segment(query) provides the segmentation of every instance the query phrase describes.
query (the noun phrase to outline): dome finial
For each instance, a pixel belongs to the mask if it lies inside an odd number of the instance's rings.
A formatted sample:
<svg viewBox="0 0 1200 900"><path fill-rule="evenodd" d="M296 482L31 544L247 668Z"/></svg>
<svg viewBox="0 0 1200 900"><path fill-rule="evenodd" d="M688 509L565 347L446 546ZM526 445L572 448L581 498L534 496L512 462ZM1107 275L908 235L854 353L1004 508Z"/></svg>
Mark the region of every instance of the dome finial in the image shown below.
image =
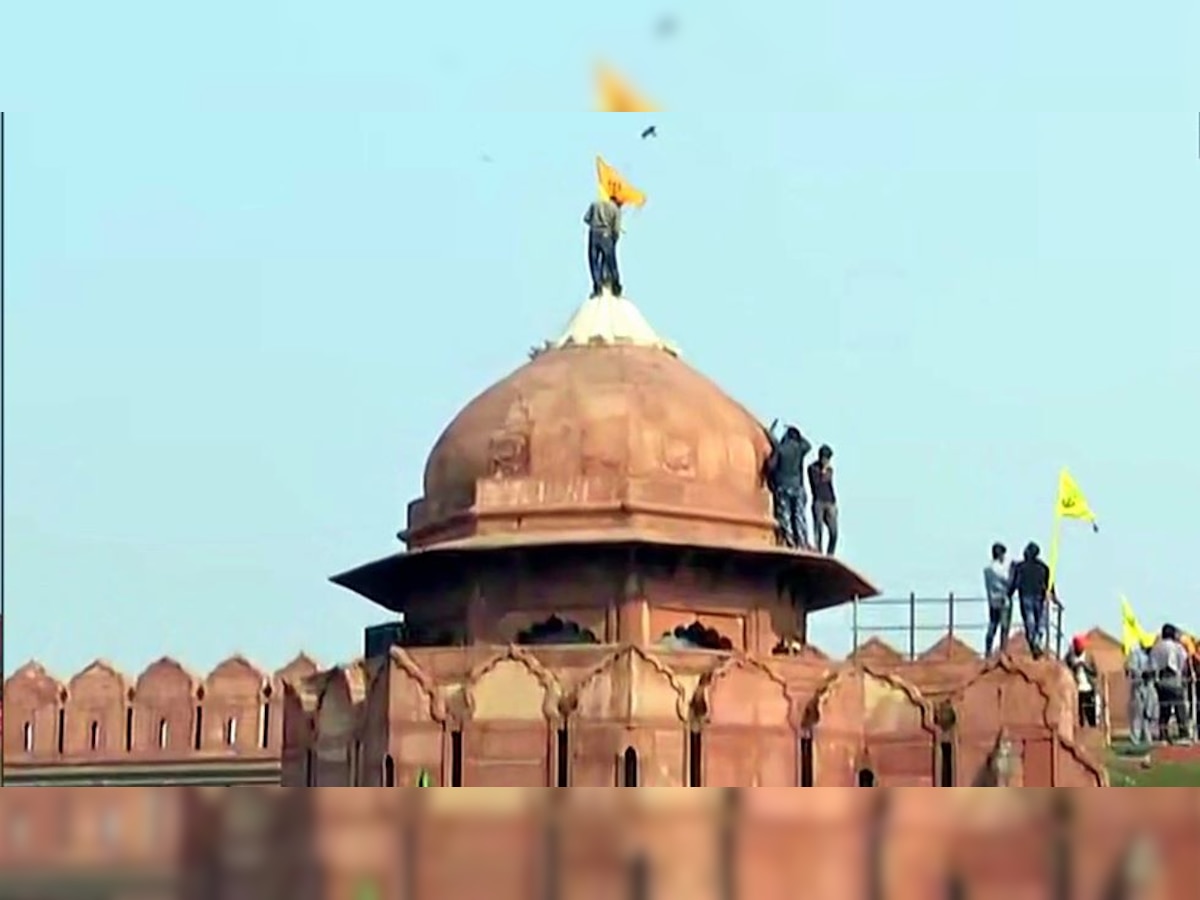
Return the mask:
<svg viewBox="0 0 1200 900"><path fill-rule="evenodd" d="M552 345L558 348L594 345L627 345L658 348L678 356L678 350L673 345L659 337L632 301L624 297L617 297L607 290L602 290L599 294L584 301L567 325L562 335Z"/></svg>

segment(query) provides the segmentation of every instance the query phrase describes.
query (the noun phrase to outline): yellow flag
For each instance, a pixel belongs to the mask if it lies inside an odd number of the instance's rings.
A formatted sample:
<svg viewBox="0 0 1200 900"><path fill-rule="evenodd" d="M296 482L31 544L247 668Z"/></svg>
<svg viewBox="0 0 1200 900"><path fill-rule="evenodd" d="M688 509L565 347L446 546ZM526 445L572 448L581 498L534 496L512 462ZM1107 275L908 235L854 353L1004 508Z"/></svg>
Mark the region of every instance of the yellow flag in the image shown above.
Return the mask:
<svg viewBox="0 0 1200 900"><path fill-rule="evenodd" d="M623 204L641 207L646 203L646 197L642 192L631 185L613 168L597 155L596 165L599 190L602 197L610 198Z"/></svg>
<svg viewBox="0 0 1200 900"><path fill-rule="evenodd" d="M607 65L597 64L595 76L597 111L604 112L657 112L659 108L639 93L625 80Z"/></svg>
<svg viewBox="0 0 1200 900"><path fill-rule="evenodd" d="M1120 598L1122 619L1122 641L1123 651L1127 656L1135 646L1146 646L1154 642L1154 636L1142 628L1127 598L1123 596Z"/></svg>
<svg viewBox="0 0 1200 900"><path fill-rule="evenodd" d="M1079 487L1065 466L1060 473L1058 493L1056 507L1056 515L1061 518L1081 519L1090 522L1094 530L1098 530L1095 515Z"/></svg>

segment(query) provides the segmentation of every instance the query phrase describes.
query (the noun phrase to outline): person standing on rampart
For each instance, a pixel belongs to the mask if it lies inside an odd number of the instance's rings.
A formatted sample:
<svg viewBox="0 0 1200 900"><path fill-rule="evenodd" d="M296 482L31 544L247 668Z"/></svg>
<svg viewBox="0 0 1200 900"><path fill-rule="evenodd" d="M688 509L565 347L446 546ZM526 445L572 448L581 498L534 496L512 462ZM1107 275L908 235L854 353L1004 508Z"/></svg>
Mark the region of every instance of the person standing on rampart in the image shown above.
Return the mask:
<svg viewBox="0 0 1200 900"><path fill-rule="evenodd" d="M777 438L775 433L778 423L777 419L766 432L772 446L765 468L766 479L772 494L774 511L778 530L786 546L805 550L810 546L806 516L807 501L804 485L804 460L812 445L795 426L787 426L782 439Z"/></svg>
<svg viewBox="0 0 1200 900"><path fill-rule="evenodd" d="M1025 549L1022 560L1014 567L1010 589L1018 598L1026 637L1032 656L1039 660L1044 654L1043 639L1045 635L1050 574L1049 568L1040 558L1040 549L1036 543L1030 542Z"/></svg>
<svg viewBox="0 0 1200 900"><path fill-rule="evenodd" d="M819 450L817 460L808 467L808 474L813 504L813 523L815 543L815 549L832 556L835 552L838 539L838 511L836 493L834 489L832 459L833 451L829 445L822 445Z"/></svg>
<svg viewBox="0 0 1200 900"><path fill-rule="evenodd" d="M1007 550L1004 544L997 542L992 545L990 563L984 570L984 577L989 619L985 639L985 656L991 656L997 634L999 634L999 648L1002 653L1006 650L1011 629L1012 609L1011 589L1012 565L1007 559Z"/></svg>

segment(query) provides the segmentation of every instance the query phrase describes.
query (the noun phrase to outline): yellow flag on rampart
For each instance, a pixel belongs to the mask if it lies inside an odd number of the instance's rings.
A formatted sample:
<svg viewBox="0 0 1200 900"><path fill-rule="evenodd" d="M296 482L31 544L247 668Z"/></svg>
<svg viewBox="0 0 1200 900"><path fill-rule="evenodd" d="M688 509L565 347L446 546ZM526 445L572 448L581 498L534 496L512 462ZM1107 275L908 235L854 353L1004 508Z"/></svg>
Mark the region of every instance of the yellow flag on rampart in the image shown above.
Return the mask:
<svg viewBox="0 0 1200 900"><path fill-rule="evenodd" d="M595 77L597 112L656 112L659 108L633 88L627 81L606 65L601 63L596 66Z"/></svg>
<svg viewBox="0 0 1200 900"><path fill-rule="evenodd" d="M623 204L640 207L644 205L647 197L642 192L631 185L612 167L599 156L596 156L596 166L599 190L602 197L610 198Z"/></svg>
<svg viewBox="0 0 1200 900"><path fill-rule="evenodd" d="M1120 598L1122 619L1122 640L1123 652L1127 655L1137 646L1148 646L1154 642L1154 636L1142 628L1127 598L1123 596Z"/></svg>
<svg viewBox="0 0 1200 900"><path fill-rule="evenodd" d="M1056 507L1056 516L1063 518L1081 519L1090 522L1094 530L1098 531L1095 515L1078 485L1065 466L1060 473L1058 493Z"/></svg>

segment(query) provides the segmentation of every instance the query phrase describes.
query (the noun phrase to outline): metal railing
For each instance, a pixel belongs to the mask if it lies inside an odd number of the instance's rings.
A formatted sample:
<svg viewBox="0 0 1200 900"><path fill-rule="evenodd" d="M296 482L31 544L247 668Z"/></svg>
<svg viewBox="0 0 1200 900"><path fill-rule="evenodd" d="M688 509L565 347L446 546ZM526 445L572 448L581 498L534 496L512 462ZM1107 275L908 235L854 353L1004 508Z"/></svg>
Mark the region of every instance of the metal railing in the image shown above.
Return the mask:
<svg viewBox="0 0 1200 900"><path fill-rule="evenodd" d="M877 636L910 659L915 659L933 643L945 635L962 640L981 649L988 625L988 601L980 597L959 597L951 593L944 597L918 597L915 593L905 597L880 597L853 601L852 607L852 648L858 648L868 637ZM1063 606L1057 598L1048 599L1050 607L1047 622L1046 646L1061 658L1064 651ZM883 623L871 622L871 614L883 611L897 611L903 609L905 620ZM1012 626L1019 634L1024 632L1018 609L1014 609ZM932 636L932 640L922 640L922 636Z"/></svg>

